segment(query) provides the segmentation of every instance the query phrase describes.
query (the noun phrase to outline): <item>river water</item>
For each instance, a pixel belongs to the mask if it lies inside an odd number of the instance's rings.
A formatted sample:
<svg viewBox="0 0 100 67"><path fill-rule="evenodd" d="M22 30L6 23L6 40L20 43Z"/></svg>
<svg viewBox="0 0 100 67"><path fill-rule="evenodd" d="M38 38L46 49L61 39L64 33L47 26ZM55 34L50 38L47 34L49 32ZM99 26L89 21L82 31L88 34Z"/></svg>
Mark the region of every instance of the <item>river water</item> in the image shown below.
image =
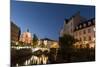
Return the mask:
<svg viewBox="0 0 100 67"><path fill-rule="evenodd" d="M27 65L34 65L41 64L45 64L49 63L48 56L46 56L43 54L40 56L36 56L32 55L31 58L28 59L22 64L26 66Z"/></svg>
<svg viewBox="0 0 100 67"><path fill-rule="evenodd" d="M16 66L14 67L22 66L26 66L37 65L50 64L54 61L56 60L56 58L57 54L56 56L57 52L54 51L50 52L52 51L48 52L42 52L41 54L41 51L39 52L40 51L31 53L31 51L29 50L24 49L26 50L18 50L12 49L11 62L11 67ZM56 50L55 48L54 50Z"/></svg>

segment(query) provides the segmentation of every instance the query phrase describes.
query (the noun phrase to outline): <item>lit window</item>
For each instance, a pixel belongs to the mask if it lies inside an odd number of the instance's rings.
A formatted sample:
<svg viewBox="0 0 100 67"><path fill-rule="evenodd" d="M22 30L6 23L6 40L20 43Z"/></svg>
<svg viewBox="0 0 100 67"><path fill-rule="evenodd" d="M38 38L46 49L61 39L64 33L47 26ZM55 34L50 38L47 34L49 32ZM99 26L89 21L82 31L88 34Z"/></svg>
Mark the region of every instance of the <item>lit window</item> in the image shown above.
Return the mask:
<svg viewBox="0 0 100 67"><path fill-rule="evenodd" d="M91 33L91 29L88 29L88 33Z"/></svg>
<svg viewBox="0 0 100 67"><path fill-rule="evenodd" d="M86 34L86 30L83 30L83 34Z"/></svg>
<svg viewBox="0 0 100 67"><path fill-rule="evenodd" d="M78 27L75 28L78 29Z"/></svg>
<svg viewBox="0 0 100 67"><path fill-rule="evenodd" d="M95 30L97 29L93 28L94 31L97 31Z"/></svg>
<svg viewBox="0 0 100 67"><path fill-rule="evenodd" d="M80 24L80 29L82 27Z"/></svg>
<svg viewBox="0 0 100 67"><path fill-rule="evenodd" d="M84 41L86 41L86 37L84 37Z"/></svg>
<svg viewBox="0 0 100 67"><path fill-rule="evenodd" d="M89 42L91 40L91 36L89 36Z"/></svg>

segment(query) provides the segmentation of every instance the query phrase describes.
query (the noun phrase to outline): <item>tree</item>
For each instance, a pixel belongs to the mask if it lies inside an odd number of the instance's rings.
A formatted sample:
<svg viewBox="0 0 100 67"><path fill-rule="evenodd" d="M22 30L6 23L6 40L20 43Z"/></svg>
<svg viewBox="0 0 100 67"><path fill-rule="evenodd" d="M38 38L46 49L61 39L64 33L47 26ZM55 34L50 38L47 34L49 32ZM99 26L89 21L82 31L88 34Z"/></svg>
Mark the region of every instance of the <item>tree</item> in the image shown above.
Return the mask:
<svg viewBox="0 0 100 67"><path fill-rule="evenodd" d="M35 33L33 36L33 46L35 46L35 48L38 43L38 38Z"/></svg>
<svg viewBox="0 0 100 67"><path fill-rule="evenodd" d="M73 36L69 35L65 35L59 38L60 50L62 57L63 62L70 62L71 55L72 51L73 44L77 41Z"/></svg>
<svg viewBox="0 0 100 67"><path fill-rule="evenodd" d="M65 48L69 48L73 46L72 45L76 42L76 38L75 40L74 37L70 35L65 35L59 38L60 46Z"/></svg>

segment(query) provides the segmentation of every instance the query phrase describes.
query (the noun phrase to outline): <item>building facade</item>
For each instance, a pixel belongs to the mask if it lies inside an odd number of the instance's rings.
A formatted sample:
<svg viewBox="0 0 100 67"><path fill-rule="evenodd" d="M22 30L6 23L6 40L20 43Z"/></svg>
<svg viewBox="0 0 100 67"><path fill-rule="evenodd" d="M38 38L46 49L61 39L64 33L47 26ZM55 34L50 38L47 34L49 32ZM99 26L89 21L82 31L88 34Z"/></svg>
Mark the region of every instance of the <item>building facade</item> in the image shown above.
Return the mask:
<svg viewBox="0 0 100 67"><path fill-rule="evenodd" d="M94 32L95 26L95 18L94 18L87 20L85 18L79 15L81 14L79 12L77 13L67 20L68 19L65 19L63 27L60 32L60 37L61 37L65 34L71 35L76 39L79 41L75 43L74 46L78 48L82 48L80 47L84 48L89 47L90 48L94 48L95 46L95 30Z"/></svg>
<svg viewBox="0 0 100 67"><path fill-rule="evenodd" d="M19 40L21 31L19 27L11 21L11 42L18 42Z"/></svg>
<svg viewBox="0 0 100 67"><path fill-rule="evenodd" d="M24 43L22 44L30 44L31 46L32 42L32 36L28 29L27 30L27 31L22 33L20 37L20 41Z"/></svg>
<svg viewBox="0 0 100 67"><path fill-rule="evenodd" d="M77 13L68 19L66 19L65 18L63 27L60 32L60 36L63 36L65 34L69 34L73 36L74 30L75 27L82 21L87 20L81 16L80 17L80 12L77 12Z"/></svg>
<svg viewBox="0 0 100 67"><path fill-rule="evenodd" d="M74 32L74 38L78 40L78 42L74 44L76 47L80 48L81 47L86 48L84 47L94 48L95 46L95 19L93 18L89 20L81 23L76 26Z"/></svg>
<svg viewBox="0 0 100 67"><path fill-rule="evenodd" d="M43 47L46 48L59 48L59 46L58 41L52 40L48 38L43 38L45 39L41 39L38 41L38 45Z"/></svg>

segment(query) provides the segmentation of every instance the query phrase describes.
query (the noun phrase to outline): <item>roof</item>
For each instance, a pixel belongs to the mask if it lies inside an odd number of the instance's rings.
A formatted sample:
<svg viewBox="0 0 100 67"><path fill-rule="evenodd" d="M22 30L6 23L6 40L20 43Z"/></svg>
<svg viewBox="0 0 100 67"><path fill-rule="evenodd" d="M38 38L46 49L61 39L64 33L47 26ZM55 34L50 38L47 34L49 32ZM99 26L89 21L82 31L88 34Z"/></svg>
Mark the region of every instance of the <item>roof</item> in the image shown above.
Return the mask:
<svg viewBox="0 0 100 67"><path fill-rule="evenodd" d="M95 18L92 18L92 19L82 22L77 25L74 30L75 31L88 27L95 25ZM85 26L84 27L84 25L85 25Z"/></svg>
<svg viewBox="0 0 100 67"><path fill-rule="evenodd" d="M81 17L80 15L80 11L79 11L73 15L68 19L65 19L65 22L66 24L70 22L69 21L73 18L78 17L76 16L80 16L80 20L80 22L82 22L86 20L86 17L85 19L82 15Z"/></svg>

